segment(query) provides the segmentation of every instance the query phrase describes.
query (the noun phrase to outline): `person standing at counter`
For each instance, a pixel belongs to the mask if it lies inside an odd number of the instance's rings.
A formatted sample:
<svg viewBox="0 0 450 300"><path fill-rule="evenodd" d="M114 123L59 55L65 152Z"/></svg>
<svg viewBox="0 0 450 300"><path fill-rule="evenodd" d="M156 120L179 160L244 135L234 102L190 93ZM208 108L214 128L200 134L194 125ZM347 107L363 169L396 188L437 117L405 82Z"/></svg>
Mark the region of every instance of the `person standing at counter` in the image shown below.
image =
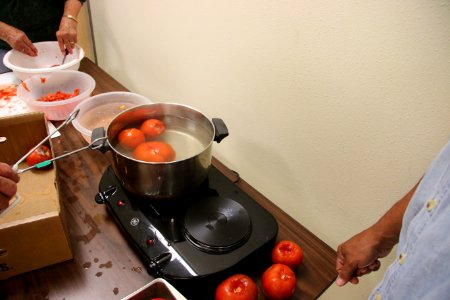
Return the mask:
<svg viewBox="0 0 450 300"><path fill-rule="evenodd" d="M17 190L17 184L20 179L19 175L14 171L13 171L12 167L5 163L0 162L0 212L7 207L10 199L16 194Z"/></svg>
<svg viewBox="0 0 450 300"><path fill-rule="evenodd" d="M338 246L336 268L338 275L336 282L338 286L344 286L348 281L356 285L359 281L358 277L365 275L377 270L380 266L379 258L385 257L397 243L397 258L387 270L382 282L372 292L369 299L448 299L450 291L450 141L434 160L420 182L405 196L388 210L375 224Z"/></svg>
<svg viewBox="0 0 450 300"><path fill-rule="evenodd" d="M0 73L4 73L10 71L3 63L3 57L9 50L14 49L30 56L38 56L37 50L33 43L36 42L57 40L62 54L66 49L71 53L74 46L77 41L77 16L85 0L2 0L0 7Z"/></svg>

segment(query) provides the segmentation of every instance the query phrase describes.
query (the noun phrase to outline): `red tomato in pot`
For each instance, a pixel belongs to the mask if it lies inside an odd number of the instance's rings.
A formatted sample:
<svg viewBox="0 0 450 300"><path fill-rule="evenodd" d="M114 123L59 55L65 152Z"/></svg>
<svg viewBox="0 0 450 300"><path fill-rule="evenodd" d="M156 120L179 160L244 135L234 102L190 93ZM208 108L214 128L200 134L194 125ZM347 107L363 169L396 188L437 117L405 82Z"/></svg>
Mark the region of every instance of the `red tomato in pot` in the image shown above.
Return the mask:
<svg viewBox="0 0 450 300"><path fill-rule="evenodd" d="M167 300L164 298L152 298L149 300Z"/></svg>
<svg viewBox="0 0 450 300"><path fill-rule="evenodd" d="M215 295L215 300L256 300L258 297L258 289L255 282L249 277L245 275L241 274L236 274L226 279L217 287Z"/></svg>
<svg viewBox="0 0 450 300"><path fill-rule="evenodd" d="M130 150L136 148L137 146L145 141L145 137L143 132L138 129L134 128L129 128L121 131L118 136L119 144L123 147Z"/></svg>
<svg viewBox="0 0 450 300"><path fill-rule="evenodd" d="M299 266L303 260L303 251L299 245L292 241L287 240L283 240L278 242L275 246L272 251L271 257L273 263L279 263L284 264L292 268Z"/></svg>
<svg viewBox="0 0 450 300"><path fill-rule="evenodd" d="M148 119L141 124L140 129L145 135L148 138L154 138L160 136L165 130L165 124L161 121L157 119Z"/></svg>
<svg viewBox="0 0 450 300"><path fill-rule="evenodd" d="M296 285L296 278L295 274L290 267L283 264L273 264L263 273L262 278L262 286L263 292L266 296L268 298L272 300L282 300L291 298L294 293Z"/></svg>
<svg viewBox="0 0 450 300"><path fill-rule="evenodd" d="M132 154L135 159L148 162L169 162L174 160L176 155L174 149L168 144L164 142L158 141L151 141L142 143L135 148Z"/></svg>
<svg viewBox="0 0 450 300"><path fill-rule="evenodd" d="M50 150L47 146L43 145L41 145L29 155L26 159L26 161L29 166L33 166L37 164L52 158L52 154Z"/></svg>

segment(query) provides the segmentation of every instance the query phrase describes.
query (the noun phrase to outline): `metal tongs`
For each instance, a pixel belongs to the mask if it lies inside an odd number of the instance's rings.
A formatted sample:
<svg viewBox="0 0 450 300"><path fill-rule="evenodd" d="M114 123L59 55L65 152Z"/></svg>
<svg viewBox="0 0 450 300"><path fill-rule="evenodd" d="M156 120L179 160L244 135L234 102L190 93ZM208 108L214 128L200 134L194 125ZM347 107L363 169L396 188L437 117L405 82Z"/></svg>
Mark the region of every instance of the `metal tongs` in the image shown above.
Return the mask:
<svg viewBox="0 0 450 300"><path fill-rule="evenodd" d="M45 138L41 141L13 165L13 169L19 174L35 168L42 168L49 165L52 162L59 159L73 154L84 150L89 149L95 150L103 147L103 143L99 143L107 138L106 136L97 138L88 145L84 147L78 149L64 154L39 163L29 167L19 170L19 164L25 160L28 156L40 146L48 140L57 132L66 125L75 119L79 112L79 108L78 110L73 111L65 121Z"/></svg>

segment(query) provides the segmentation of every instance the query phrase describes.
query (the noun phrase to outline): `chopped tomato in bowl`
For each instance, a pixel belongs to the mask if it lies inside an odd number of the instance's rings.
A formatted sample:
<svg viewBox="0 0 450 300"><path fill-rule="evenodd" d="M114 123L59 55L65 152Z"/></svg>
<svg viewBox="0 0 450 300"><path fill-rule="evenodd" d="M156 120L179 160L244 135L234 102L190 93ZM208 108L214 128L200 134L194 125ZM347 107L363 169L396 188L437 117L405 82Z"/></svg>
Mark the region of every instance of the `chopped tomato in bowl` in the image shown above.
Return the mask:
<svg viewBox="0 0 450 300"><path fill-rule="evenodd" d="M66 70L64 71L56 71L46 76L38 75L28 78L19 85L17 89L17 96L26 103L31 110L44 112L47 119L56 121L65 120L72 112L76 106L89 97L95 87L95 80L89 75L83 72L77 71Z"/></svg>
<svg viewBox="0 0 450 300"><path fill-rule="evenodd" d="M15 85L8 85L6 86L0 87L0 100L11 100L12 97L16 96L17 88L17 86Z"/></svg>
<svg viewBox="0 0 450 300"><path fill-rule="evenodd" d="M73 93L67 93L59 90L54 93L49 93L45 96L44 96L40 98L36 100L38 101L45 101L47 102L56 101L69 99L75 97L79 95L80 90L79 88L75 88L73 91Z"/></svg>

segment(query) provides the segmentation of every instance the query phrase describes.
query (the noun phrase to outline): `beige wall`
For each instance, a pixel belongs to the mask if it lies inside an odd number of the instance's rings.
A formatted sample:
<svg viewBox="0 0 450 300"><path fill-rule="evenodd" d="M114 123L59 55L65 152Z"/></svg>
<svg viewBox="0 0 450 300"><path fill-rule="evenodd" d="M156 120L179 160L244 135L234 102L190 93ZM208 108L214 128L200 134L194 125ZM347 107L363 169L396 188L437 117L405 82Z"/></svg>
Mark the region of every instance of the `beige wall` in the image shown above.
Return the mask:
<svg viewBox="0 0 450 300"><path fill-rule="evenodd" d="M91 2L99 65L134 92L141 93L156 102L179 102L196 107L211 117L221 117L229 127L230 136L214 147L216 156L284 210L334 248L341 242L373 222L418 180L434 155L450 137L450 2L441 0L370 1L172 1L138 0L125 2L116 0L97 0ZM358 287L330 288L320 299L365 299L383 274L379 273L362 280Z"/></svg>
<svg viewBox="0 0 450 300"><path fill-rule="evenodd" d="M88 3L85 3L79 13L78 16L79 23L77 28L78 32L78 39L77 43L82 47L85 52L85 56L95 62L96 58L95 57L94 46L92 37L91 32L91 24L90 24Z"/></svg>

